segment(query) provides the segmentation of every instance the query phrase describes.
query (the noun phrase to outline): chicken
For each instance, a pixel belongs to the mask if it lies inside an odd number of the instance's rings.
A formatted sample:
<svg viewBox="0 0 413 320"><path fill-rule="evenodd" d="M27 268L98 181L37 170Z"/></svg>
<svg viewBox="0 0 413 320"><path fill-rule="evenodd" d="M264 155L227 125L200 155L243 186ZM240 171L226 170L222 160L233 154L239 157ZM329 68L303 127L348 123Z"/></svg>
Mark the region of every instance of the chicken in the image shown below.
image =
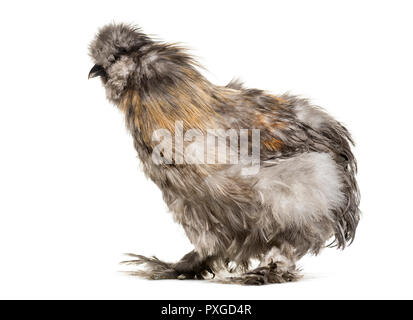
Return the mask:
<svg viewBox="0 0 413 320"><path fill-rule="evenodd" d="M125 115L126 125L133 137L135 148L142 163L144 172L162 191L163 197L176 222L180 223L195 249L176 263L166 263L154 257L150 258L131 254L133 259L128 262L140 265L134 274L151 279L201 279L227 271L231 274L219 279L223 282L258 285L298 280L301 276L296 266L297 261L307 253L317 254L331 240L330 245L342 248L353 241L360 216L358 187L355 177L357 169L356 161L351 150L352 139L346 128L320 108L312 105L308 100L287 94L274 95L261 90L245 88L239 81L233 81L226 86L215 85L202 76L195 60L181 47L152 40L138 28L124 24L111 24L101 28L90 46L90 55L95 65L89 73L89 78L100 76L108 99ZM259 265L252 267L251 261L258 261ZM224 143L216 146L215 139Z"/></svg>

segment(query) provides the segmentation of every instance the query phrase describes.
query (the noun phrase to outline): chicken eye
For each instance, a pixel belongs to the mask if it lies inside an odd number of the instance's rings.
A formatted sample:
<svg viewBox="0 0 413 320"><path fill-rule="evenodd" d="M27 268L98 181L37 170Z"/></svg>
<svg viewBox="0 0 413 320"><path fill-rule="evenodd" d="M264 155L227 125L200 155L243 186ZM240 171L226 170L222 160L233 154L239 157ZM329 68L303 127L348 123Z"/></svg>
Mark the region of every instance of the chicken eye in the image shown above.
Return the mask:
<svg viewBox="0 0 413 320"><path fill-rule="evenodd" d="M115 63L121 56L119 55L111 55L108 59L109 62L111 63Z"/></svg>

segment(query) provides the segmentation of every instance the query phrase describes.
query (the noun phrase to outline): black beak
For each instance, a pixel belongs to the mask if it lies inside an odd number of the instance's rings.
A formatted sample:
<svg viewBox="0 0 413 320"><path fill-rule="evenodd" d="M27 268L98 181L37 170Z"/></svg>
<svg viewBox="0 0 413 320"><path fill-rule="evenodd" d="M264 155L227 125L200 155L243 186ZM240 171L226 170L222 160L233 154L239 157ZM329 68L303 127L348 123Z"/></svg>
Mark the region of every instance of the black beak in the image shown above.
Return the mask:
<svg viewBox="0 0 413 320"><path fill-rule="evenodd" d="M106 74L104 68L102 66L95 64L90 71L88 77L88 79L93 78L98 76L102 76Z"/></svg>

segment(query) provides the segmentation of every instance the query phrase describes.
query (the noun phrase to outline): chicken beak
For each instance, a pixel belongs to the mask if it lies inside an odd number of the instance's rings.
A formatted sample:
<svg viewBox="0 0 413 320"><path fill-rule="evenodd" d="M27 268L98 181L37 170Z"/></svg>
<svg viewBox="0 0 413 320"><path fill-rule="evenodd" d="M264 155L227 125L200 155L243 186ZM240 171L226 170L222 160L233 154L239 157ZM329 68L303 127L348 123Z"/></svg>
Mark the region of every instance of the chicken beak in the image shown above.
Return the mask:
<svg viewBox="0 0 413 320"><path fill-rule="evenodd" d="M96 76L101 76L105 75L105 71L103 67L99 65L95 64L90 71L88 77L88 79L98 77Z"/></svg>

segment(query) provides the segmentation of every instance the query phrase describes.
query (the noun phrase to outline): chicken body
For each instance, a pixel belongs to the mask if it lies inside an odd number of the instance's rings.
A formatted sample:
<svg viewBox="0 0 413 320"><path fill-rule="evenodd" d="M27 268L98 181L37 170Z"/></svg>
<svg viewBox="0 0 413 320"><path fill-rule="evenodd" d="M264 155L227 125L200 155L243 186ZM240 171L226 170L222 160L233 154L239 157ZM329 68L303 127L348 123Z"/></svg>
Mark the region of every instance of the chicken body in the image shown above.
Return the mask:
<svg viewBox="0 0 413 320"><path fill-rule="evenodd" d="M145 264L147 268L135 273L152 279L171 278L200 278L207 271L212 273L227 268L232 261L241 274L224 281L251 284L291 281L299 278L295 265L296 261L308 252L318 253L332 237L337 246L342 248L353 239L359 219L359 192L355 178L356 162L350 148L351 136L345 128L320 108L311 105L307 100L289 95L276 96L260 90L244 88L239 82L233 82L224 87L212 84L200 74L194 61L182 48L153 41L139 30L122 24L103 27L90 47L91 56L96 64L89 76L101 76L108 98L125 114L126 124L134 139L134 143L146 175L155 182L162 191L164 199L177 222L181 224L195 249L176 264L165 263L157 259L138 256L134 263ZM212 130L217 137L225 136L231 129L239 133L242 129L259 130L259 169L253 174L243 173L251 165L242 161L235 163L189 163L186 158L181 162L176 161L180 151L175 145L172 153L163 151L162 155L169 163L155 163L153 154L157 147L156 131L165 128L176 138L178 122L184 133L194 129L199 133L206 133ZM205 161L206 151L204 142L191 139L183 141L184 150L198 151ZM261 262L257 269L249 270L250 262L254 258ZM243 157L238 143L235 151L239 158Z"/></svg>

